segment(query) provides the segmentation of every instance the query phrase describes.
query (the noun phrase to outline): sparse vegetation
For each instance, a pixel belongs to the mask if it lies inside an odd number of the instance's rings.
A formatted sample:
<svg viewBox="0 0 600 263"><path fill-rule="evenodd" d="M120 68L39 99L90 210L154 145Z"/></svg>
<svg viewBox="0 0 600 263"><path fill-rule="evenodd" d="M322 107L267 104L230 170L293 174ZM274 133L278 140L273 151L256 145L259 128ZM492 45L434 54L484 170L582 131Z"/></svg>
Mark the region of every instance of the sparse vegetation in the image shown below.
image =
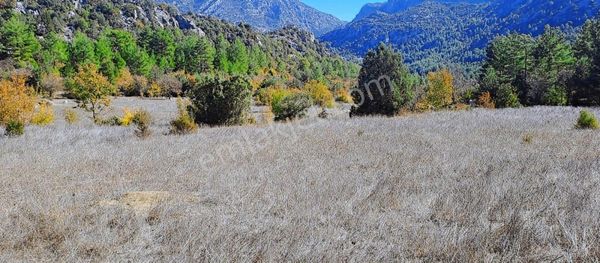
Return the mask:
<svg viewBox="0 0 600 263"><path fill-rule="evenodd" d="M598 129L600 128L600 124L598 120L594 114L588 111L584 110L580 112L580 115L577 121L576 127L580 129Z"/></svg>
<svg viewBox="0 0 600 263"><path fill-rule="evenodd" d="M39 106L38 110L34 114L32 118L31 123L32 124L40 126L45 126L50 124L54 122L54 112L52 107L49 102L42 102Z"/></svg>
<svg viewBox="0 0 600 263"><path fill-rule="evenodd" d="M25 126L23 122L18 120L11 120L6 123L5 131L5 135L9 137L11 137L20 136L24 134L25 130Z"/></svg>
<svg viewBox="0 0 600 263"><path fill-rule="evenodd" d="M594 132L573 129L574 116L579 113L576 129L600 129L596 108L581 110L567 105L600 106L600 20L592 20L570 34L548 26L540 36L514 33L498 37L487 46L485 61L477 62L484 49L461 55L469 65L440 64L431 72L410 69L405 63L422 63L405 57L391 45L383 43L366 53L361 65L343 59L305 31L289 27L265 34L244 24L232 25L206 17L184 14L166 4L155 5L152 1L27 1L0 3L0 124L6 136L0 136L0 215L0 262L212 262L216 261L251 262L533 262L543 261L600 262L598 158L600 139ZM469 28L456 24L459 28L482 33L481 48L494 32L480 32L487 27ZM75 103L93 116L77 125L79 111ZM456 42L446 43L452 53L464 49ZM65 121L54 122L54 111L63 110ZM436 38L418 44L437 48ZM425 3L439 11L446 5ZM441 49L434 61L447 58ZM452 6L453 14L467 5ZM409 58L425 58L419 54L407 54Z"/></svg>
<svg viewBox="0 0 600 263"><path fill-rule="evenodd" d="M124 108L123 111L123 115L119 120L119 125L123 126L127 126L131 125L136 117L137 112L135 111L133 111L127 108Z"/></svg>
<svg viewBox="0 0 600 263"><path fill-rule="evenodd" d="M72 124L71 125L76 123L79 121L79 117L76 111L72 109L67 109L65 110L64 111L65 120L68 124Z"/></svg>
<svg viewBox="0 0 600 263"><path fill-rule="evenodd" d="M136 125L135 133L138 137L142 138L146 138L150 136L151 132L150 127L152 123L152 118L149 112L144 110L137 110L133 118L132 123Z"/></svg>
<svg viewBox="0 0 600 263"><path fill-rule="evenodd" d="M179 98L177 102L178 110L178 114L177 118L170 123L171 127L170 132L171 134L180 135L190 134L196 132L198 128L198 126L195 122L191 115L190 115L188 110L189 106L185 101Z"/></svg>

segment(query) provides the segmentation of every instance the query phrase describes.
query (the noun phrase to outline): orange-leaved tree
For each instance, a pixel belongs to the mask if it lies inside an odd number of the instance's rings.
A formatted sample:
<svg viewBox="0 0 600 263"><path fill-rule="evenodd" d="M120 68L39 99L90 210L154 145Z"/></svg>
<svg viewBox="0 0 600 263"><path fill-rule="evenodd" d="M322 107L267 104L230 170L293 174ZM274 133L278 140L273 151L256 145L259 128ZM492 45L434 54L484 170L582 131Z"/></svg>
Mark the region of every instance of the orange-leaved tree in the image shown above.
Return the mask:
<svg viewBox="0 0 600 263"><path fill-rule="evenodd" d="M30 121L35 108L36 97L32 88L26 85L25 77L15 75L10 78L12 79L0 80L0 124L4 125L10 121L17 121L21 123L26 123Z"/></svg>

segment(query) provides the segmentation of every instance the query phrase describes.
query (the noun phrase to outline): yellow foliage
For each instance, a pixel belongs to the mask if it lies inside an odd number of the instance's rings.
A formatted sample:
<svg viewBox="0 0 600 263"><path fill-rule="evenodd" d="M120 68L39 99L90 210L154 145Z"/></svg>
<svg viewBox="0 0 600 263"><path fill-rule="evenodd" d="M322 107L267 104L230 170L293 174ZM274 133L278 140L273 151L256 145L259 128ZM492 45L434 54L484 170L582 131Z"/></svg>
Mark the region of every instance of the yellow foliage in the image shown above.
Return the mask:
<svg viewBox="0 0 600 263"><path fill-rule="evenodd" d="M120 91L125 94L130 94L134 93L134 87L135 81L133 76L127 68L125 68L121 70L121 71L118 78L116 79L115 84L119 90Z"/></svg>
<svg viewBox="0 0 600 263"><path fill-rule="evenodd" d="M415 105L415 111L420 112L425 112L430 111L432 107L426 99L420 99Z"/></svg>
<svg viewBox="0 0 600 263"><path fill-rule="evenodd" d="M299 93L303 92L297 89L274 88L272 89L268 89L271 91L269 92L270 100L269 105L271 106L279 104L284 98L293 94Z"/></svg>
<svg viewBox="0 0 600 263"><path fill-rule="evenodd" d="M25 78L22 76L14 76L9 80L0 80L0 124L5 124L11 121L18 121L22 123L26 123L30 121L35 107L35 103L36 99L32 88L27 86L25 82Z"/></svg>
<svg viewBox="0 0 600 263"><path fill-rule="evenodd" d="M443 69L443 70L435 72L430 72L427 77L428 81L428 89L426 99L429 105L436 109L444 108L452 104L453 102L454 87L453 84L454 79L451 73L447 69Z"/></svg>
<svg viewBox="0 0 600 263"><path fill-rule="evenodd" d="M73 124L79 121L79 118L75 110L71 109L67 109L64 111L65 121L69 124Z"/></svg>
<svg viewBox="0 0 600 263"><path fill-rule="evenodd" d="M294 93L300 92L299 90L295 89L287 89L280 87L276 86L272 87L260 90L258 94L258 98L259 102L263 105L269 106L272 105L274 100L280 100L287 95Z"/></svg>
<svg viewBox="0 0 600 263"><path fill-rule="evenodd" d="M136 112L134 111L129 110L128 108L124 108L123 111L123 116L120 120L120 124L123 126L129 126L133 121L136 115Z"/></svg>
<svg viewBox="0 0 600 263"><path fill-rule="evenodd" d="M336 98L337 101L345 103L353 103L353 98L348 89L341 89L337 91Z"/></svg>
<svg viewBox="0 0 600 263"><path fill-rule="evenodd" d="M150 87L147 92L149 97L158 97L163 95L163 89L158 83L154 82L150 85Z"/></svg>
<svg viewBox="0 0 600 263"><path fill-rule="evenodd" d="M31 123L35 125L41 126L45 126L50 124L54 122L54 113L51 105L47 102L42 102L44 103L41 103L38 110L33 116Z"/></svg>
<svg viewBox="0 0 600 263"><path fill-rule="evenodd" d="M110 106L111 100L109 96L115 93L115 87L110 83L108 79L99 72L97 66L93 64L87 64L80 67L77 73L73 78L73 83L70 92L78 101L80 105L83 108L91 112L94 120L97 121L98 113L105 107Z"/></svg>
<svg viewBox="0 0 600 263"><path fill-rule="evenodd" d="M317 80L313 80L305 85L305 89L310 96L316 104L322 107L332 108L334 105L334 99L333 95L326 85Z"/></svg>
<svg viewBox="0 0 600 263"><path fill-rule="evenodd" d="M493 109L495 108L495 104L491 96L490 92L484 92L479 96L478 101L479 106L483 107L484 108Z"/></svg>
<svg viewBox="0 0 600 263"><path fill-rule="evenodd" d="M175 77L179 79L183 82L185 82L193 86L197 81L196 76L193 74L189 74L182 70L172 73L172 75Z"/></svg>

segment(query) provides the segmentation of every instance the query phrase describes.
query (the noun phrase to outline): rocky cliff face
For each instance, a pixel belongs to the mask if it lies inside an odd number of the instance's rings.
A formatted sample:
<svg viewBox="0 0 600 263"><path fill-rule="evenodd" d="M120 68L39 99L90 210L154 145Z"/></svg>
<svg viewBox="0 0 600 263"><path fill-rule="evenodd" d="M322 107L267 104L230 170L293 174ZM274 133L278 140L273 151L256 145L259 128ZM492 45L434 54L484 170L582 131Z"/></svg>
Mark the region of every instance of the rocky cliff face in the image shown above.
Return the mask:
<svg viewBox="0 0 600 263"><path fill-rule="evenodd" d="M167 5L159 5L152 1L142 0L85 1L81 0L67 1L41 1L32 0L28 1L19 1L14 4L14 9L31 19L35 20L38 35L44 35L50 32L62 32L68 39L77 31L86 32L93 36L100 32L105 27L119 28L132 30L146 26L167 27L193 31L200 35L206 35L197 24L197 17L183 15L174 8Z"/></svg>
<svg viewBox="0 0 600 263"><path fill-rule="evenodd" d="M231 22L238 23L243 22L263 31L269 31L282 28L291 25L306 29L319 36L343 25L345 23L331 15L323 13L315 9L304 4L298 0L160 0L176 6L184 11L190 11L205 15L215 16Z"/></svg>

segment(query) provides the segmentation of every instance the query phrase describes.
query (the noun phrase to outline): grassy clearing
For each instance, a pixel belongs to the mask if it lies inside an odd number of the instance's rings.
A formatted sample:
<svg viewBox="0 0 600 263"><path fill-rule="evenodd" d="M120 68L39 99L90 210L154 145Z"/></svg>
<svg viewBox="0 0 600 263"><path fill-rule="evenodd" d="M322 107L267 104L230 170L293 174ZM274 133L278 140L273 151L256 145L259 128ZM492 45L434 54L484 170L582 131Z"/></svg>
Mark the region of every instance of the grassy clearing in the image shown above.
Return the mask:
<svg viewBox="0 0 600 263"><path fill-rule="evenodd" d="M315 118L300 122L267 126L200 129L198 133L186 136L167 136L158 131L145 140L138 139L129 127L98 127L84 123L69 127L60 116L56 123L47 127L28 127L23 138L0 138L0 227L0 261L55 261L380 261L552 261L592 261L600 259L600 137L596 131L574 129L578 108L538 108L444 112L394 118L369 118L321 120ZM156 120L153 127L168 133L168 122L178 114L175 101L140 101Z"/></svg>

